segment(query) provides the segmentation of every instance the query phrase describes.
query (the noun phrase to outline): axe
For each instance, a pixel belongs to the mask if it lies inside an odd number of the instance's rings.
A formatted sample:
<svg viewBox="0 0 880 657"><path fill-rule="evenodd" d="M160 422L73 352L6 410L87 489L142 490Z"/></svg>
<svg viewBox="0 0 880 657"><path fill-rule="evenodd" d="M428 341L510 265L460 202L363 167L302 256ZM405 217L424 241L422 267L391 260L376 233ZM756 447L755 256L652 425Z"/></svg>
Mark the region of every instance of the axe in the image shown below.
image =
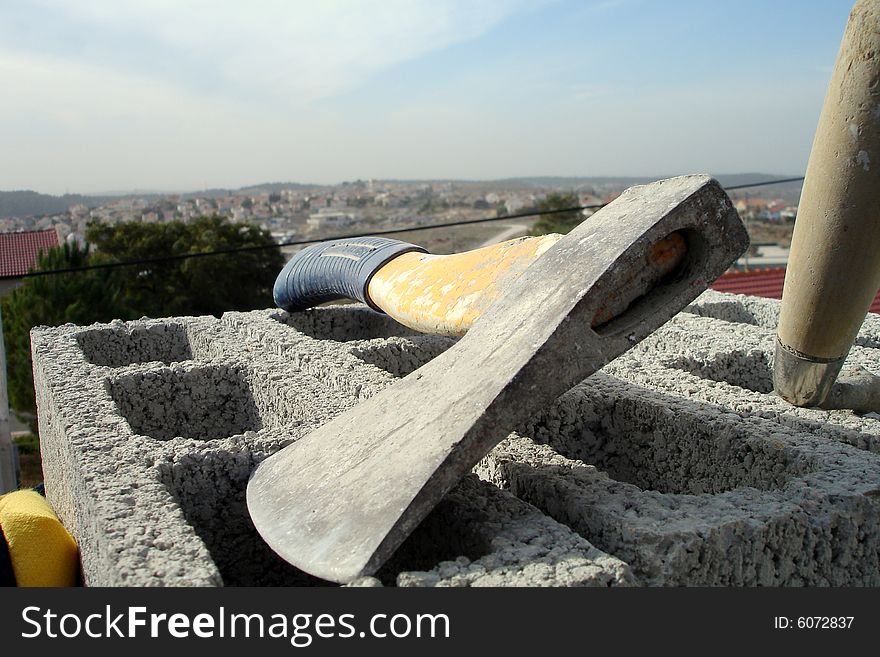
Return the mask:
<svg viewBox="0 0 880 657"><path fill-rule="evenodd" d="M662 325L698 295L746 249L749 240L743 225L721 185L708 176L684 176L631 188L564 237L553 238L552 246L532 239L536 256L512 279L492 289L496 297L473 318L466 335L451 348L401 380L264 460L255 470L247 486L247 505L256 529L272 549L291 564L318 577L342 583L376 572L434 506L475 464L520 423ZM402 271L382 278L383 270L419 248L410 246L393 256L386 252L344 278L353 296L377 305L371 279L399 281ZM313 301L337 293L342 284L323 275L320 255L311 267L324 282L308 289ZM394 286L395 295L376 295L383 300L400 297L388 310L407 312L406 286ZM360 257L345 258L335 255L324 261L365 262ZM661 254L671 249L672 271ZM645 263L652 263L654 273L644 277ZM282 292L290 279L284 276Z"/></svg>
<svg viewBox="0 0 880 657"><path fill-rule="evenodd" d="M325 242L307 248L295 254L277 277L273 292L275 305L289 312L301 311L325 302L346 298L363 302L376 311L388 314L401 324L420 332L451 336L463 335L480 315L539 257L563 236L557 233L539 237L521 238L454 255L430 255L420 246L396 240L377 237L349 238ZM672 233L645 252L642 267L633 267L634 280L628 290L633 298L636 290L645 293L653 283L674 270L686 253L686 241L681 233ZM620 312L628 300L623 296L609 298L607 305L593 318L592 325L601 324Z"/></svg>

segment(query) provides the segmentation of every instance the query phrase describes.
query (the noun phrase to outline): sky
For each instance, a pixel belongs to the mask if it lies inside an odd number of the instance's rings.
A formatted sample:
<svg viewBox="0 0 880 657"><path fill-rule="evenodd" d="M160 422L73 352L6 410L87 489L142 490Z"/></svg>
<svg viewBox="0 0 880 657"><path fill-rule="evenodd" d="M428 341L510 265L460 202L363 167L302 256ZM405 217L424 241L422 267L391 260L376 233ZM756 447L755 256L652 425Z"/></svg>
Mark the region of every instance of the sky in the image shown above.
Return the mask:
<svg viewBox="0 0 880 657"><path fill-rule="evenodd" d="M802 175L852 0L1 0L0 5L0 190L29 189L52 194L145 190L183 191L281 181L326 184L359 179L493 179L524 176L665 176L697 172Z"/></svg>

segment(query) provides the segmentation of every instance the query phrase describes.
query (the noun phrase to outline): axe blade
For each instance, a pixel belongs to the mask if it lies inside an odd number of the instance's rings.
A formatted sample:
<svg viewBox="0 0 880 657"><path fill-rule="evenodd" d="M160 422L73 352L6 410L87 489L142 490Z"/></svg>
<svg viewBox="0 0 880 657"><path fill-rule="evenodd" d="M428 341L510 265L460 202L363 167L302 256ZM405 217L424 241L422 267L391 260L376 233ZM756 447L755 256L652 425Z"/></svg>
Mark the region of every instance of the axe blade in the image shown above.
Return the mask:
<svg viewBox="0 0 880 657"><path fill-rule="evenodd" d="M745 250L749 241L742 223L719 183L707 176L683 176L630 189L554 245L524 272L456 345L406 377L263 461L253 474L247 488L247 504L256 529L273 550L299 569L329 581L346 582L375 572L442 498L483 456L521 422L654 331L695 298ZM688 252L679 270L632 303L622 315L593 329L590 322L605 302L632 287L650 247L677 230L686 237Z"/></svg>

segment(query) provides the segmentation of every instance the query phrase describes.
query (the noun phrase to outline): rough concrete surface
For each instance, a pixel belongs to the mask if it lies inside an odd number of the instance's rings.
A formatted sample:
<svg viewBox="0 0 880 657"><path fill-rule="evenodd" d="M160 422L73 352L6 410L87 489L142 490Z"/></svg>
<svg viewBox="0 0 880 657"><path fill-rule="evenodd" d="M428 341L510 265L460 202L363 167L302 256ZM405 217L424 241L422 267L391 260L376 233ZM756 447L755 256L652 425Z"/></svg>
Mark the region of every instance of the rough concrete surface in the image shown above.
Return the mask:
<svg viewBox="0 0 880 657"><path fill-rule="evenodd" d="M770 382L778 301L707 292L668 324L512 432L444 499L378 574L355 582L355 586L880 585L880 415L795 408L772 395ZM85 579L89 585L325 585L275 557L250 524L244 495L248 477L260 461L430 360L454 343L453 339L419 335L358 304L321 308L296 315L270 310L211 317L177 318L34 329L32 343L47 496L80 545ZM848 361L880 374L880 317L868 316Z"/></svg>

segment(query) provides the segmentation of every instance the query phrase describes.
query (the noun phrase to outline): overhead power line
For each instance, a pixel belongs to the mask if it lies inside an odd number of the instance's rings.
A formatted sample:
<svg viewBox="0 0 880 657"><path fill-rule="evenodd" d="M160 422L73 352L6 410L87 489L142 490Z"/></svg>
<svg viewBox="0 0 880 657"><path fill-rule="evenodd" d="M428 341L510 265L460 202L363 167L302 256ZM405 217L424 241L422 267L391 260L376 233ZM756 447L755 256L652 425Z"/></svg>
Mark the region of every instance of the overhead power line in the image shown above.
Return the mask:
<svg viewBox="0 0 880 657"><path fill-rule="evenodd" d="M748 188L796 182L800 182L804 180L804 176L797 177L753 183L730 186L723 188L727 191L731 191Z"/></svg>
<svg viewBox="0 0 880 657"><path fill-rule="evenodd" d="M553 210L533 211L500 216L440 223L425 225L360 232L321 238L302 240L294 240L271 244L171 255L127 261L102 263L88 266L35 271L25 274L20 278L28 278L86 271L146 265L197 258L258 251L290 246L300 246L340 239L413 232L525 218L543 215L577 212L589 209L600 209L608 203L600 203ZM798 177L751 183L725 187L726 191L803 181L803 177Z"/></svg>

